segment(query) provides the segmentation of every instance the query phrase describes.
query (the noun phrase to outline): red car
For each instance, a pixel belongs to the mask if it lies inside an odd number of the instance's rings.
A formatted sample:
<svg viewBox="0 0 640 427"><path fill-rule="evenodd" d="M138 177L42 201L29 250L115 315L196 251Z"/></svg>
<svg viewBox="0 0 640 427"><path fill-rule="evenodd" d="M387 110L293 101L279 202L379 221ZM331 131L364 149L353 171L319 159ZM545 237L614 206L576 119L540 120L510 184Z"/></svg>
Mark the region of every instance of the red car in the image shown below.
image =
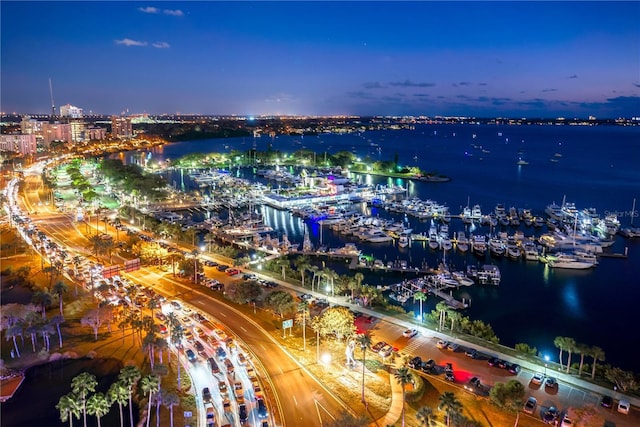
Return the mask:
<svg viewBox="0 0 640 427"><path fill-rule="evenodd" d="M229 276L233 276L239 274L240 274L240 270L233 268L231 269L227 269L225 273Z"/></svg>

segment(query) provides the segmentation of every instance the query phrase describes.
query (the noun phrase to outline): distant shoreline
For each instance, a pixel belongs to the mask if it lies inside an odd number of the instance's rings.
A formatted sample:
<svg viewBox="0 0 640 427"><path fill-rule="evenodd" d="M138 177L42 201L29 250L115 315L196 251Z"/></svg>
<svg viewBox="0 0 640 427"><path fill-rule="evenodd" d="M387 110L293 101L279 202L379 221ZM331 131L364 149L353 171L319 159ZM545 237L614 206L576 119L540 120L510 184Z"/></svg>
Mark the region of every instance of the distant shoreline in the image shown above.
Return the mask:
<svg viewBox="0 0 640 427"><path fill-rule="evenodd" d="M442 175L438 175L428 174L417 176L419 175L406 174L394 173L371 171L355 171L349 170L350 173L365 175L372 175L388 177L422 181L423 182L439 183L450 182L452 178Z"/></svg>

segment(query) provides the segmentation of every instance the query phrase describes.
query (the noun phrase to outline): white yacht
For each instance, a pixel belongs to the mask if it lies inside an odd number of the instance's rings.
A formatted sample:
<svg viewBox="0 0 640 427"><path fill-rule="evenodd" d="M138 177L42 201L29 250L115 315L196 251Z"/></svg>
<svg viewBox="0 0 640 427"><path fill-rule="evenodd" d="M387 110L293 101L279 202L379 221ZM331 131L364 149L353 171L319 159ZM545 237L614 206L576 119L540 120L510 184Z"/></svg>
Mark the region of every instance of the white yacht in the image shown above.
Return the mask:
<svg viewBox="0 0 640 427"><path fill-rule="evenodd" d="M471 246L473 253L481 257L485 257L487 247L486 240L485 236L477 235L471 235Z"/></svg>
<svg viewBox="0 0 640 427"><path fill-rule="evenodd" d="M404 230L399 233L398 242L398 246L401 247L405 247L409 245L410 243L411 233L412 229L407 229L405 230Z"/></svg>
<svg viewBox="0 0 640 427"><path fill-rule="evenodd" d="M528 261L538 261L539 257L539 252L536 245L533 241L529 240L528 240L523 243L523 247L525 255L525 259Z"/></svg>
<svg viewBox="0 0 640 427"><path fill-rule="evenodd" d="M466 237L463 231L458 231L457 233L456 242L456 246L458 250L462 253L466 253L468 251L469 247L469 241Z"/></svg>
<svg viewBox="0 0 640 427"><path fill-rule="evenodd" d="M553 268L570 269L587 269L592 267L595 265L591 262L585 261L581 261L574 255L566 253L556 253L556 260L549 260L548 265Z"/></svg>

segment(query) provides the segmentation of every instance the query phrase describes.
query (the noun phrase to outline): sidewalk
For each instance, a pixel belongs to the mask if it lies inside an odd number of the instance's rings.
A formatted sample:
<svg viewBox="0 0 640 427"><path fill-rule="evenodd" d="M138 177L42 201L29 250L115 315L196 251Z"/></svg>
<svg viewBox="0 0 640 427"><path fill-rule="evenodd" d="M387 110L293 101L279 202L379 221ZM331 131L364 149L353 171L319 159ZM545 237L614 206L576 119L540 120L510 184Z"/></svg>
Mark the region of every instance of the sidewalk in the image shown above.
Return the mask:
<svg viewBox="0 0 640 427"><path fill-rule="evenodd" d="M370 425L372 427L386 427L391 425L395 425L396 422L401 419L403 404L403 395L402 386L399 384L394 375L397 368L395 361L393 366L390 367L389 377L391 389L391 403L388 411L385 416L373 421Z"/></svg>

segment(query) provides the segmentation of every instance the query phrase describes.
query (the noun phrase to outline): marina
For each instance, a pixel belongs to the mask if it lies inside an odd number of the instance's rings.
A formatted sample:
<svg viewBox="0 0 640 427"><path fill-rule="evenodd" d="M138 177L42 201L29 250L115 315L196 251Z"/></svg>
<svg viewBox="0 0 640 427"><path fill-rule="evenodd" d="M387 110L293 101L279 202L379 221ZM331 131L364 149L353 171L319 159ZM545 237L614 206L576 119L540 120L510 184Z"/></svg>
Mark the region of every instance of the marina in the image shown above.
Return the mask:
<svg viewBox="0 0 640 427"><path fill-rule="evenodd" d="M378 198L357 197L349 201L322 200L318 204L281 208L259 203L256 194L254 208L274 230L271 235L281 241L284 235L298 250L288 253L295 258L302 250L306 234L308 250L341 274L360 270L369 285L383 287L416 276L415 269L427 271L445 262L450 271L470 272L485 265L497 265L501 278L498 286L478 283L450 290L457 300L472 300L473 304L463 309L466 315L489 322L503 341L510 344L525 341L540 348L579 319L596 333L607 324L606 313L594 307L607 303L618 313L625 310L625 301L609 298L640 274L635 266L638 242L633 236L629 213L640 177L627 156L611 157L615 150L584 159L583 152L596 149L597 142L606 137L615 147L633 144L635 130L618 128L480 126L476 127L439 125L435 126L417 126L415 131L367 132L368 139L379 141L379 149L391 155L397 149L400 159L414 159L413 146L423 146L430 153L429 162L437 162L451 181L444 183L430 183L362 174L354 177L356 185L368 185L372 189L387 187L396 189L396 195L380 194ZM555 200L560 209L565 198L565 210L570 216L574 206L580 212L599 213L600 221L591 221L591 229L601 241L592 248L598 264L581 270L549 267L547 256L554 252L571 252L583 250L579 245L590 245L574 237L575 219L554 219L544 211ZM212 214L226 220L225 198L232 199L232 193L195 185L186 174L175 171L166 175L176 188L196 188L203 199L214 192L218 208L209 213L196 205L192 220L196 225ZM322 146L333 150L353 150L363 157L380 155L359 135L340 136L328 134L304 139L305 145L312 147L323 139ZM267 186L284 197L294 184L265 179L254 172L269 166L233 168L230 175ZM534 304L523 307L505 323L500 322L514 302L526 293L537 300L551 301L558 314L552 317L540 318ZM373 263L350 271L351 260L321 254L339 249L351 243ZM209 140L189 142L188 150L207 152L224 151L226 146L242 149L243 140ZM256 138L257 147L272 141L279 150L298 147L291 137ZM366 241L361 220L378 221L381 242ZM618 212L619 233L604 239L599 230L608 230L604 219ZM514 161L523 144L535 144L539 148L527 151L527 167L518 168ZM167 145L159 155L176 157L185 152L186 143ZM490 255L489 238L504 240L504 254ZM400 261L406 262L406 269L384 271L381 267ZM544 233L563 243L550 249L541 238ZM547 161L556 153L559 138L564 142L560 162ZM427 206L440 206L439 215L426 216ZM303 169L280 164L280 168L294 175ZM440 298L434 295L424 305L430 311ZM403 304L407 310L416 309L413 301L409 299ZM602 332L603 340L614 339L615 334ZM382 228L394 225L405 227L395 231ZM248 209L248 201L232 209ZM419 167L429 171L429 164L418 162ZM601 171L596 180L590 172L594 170ZM505 136L495 137L497 129ZM320 216L311 209L321 209ZM211 230L202 227L203 235ZM432 220L435 233L430 234Z"/></svg>

